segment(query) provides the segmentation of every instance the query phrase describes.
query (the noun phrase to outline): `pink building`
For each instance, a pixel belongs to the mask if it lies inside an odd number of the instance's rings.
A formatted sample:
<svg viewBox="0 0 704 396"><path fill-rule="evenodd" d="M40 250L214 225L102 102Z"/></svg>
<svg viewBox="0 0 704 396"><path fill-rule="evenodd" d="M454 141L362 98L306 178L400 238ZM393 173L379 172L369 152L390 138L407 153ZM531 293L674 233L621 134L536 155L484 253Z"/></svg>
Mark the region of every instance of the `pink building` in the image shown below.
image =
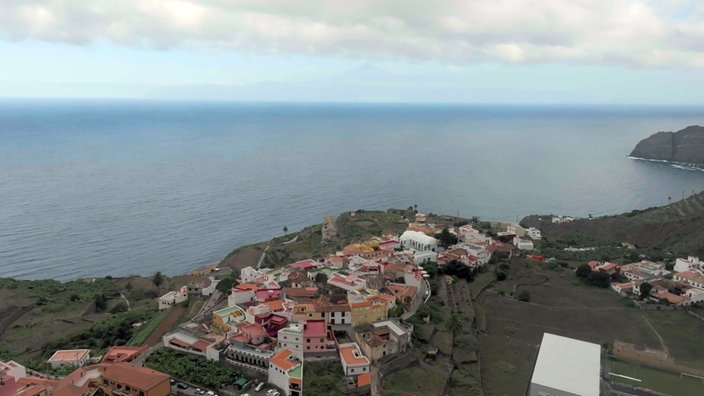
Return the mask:
<svg viewBox="0 0 704 396"><path fill-rule="evenodd" d="M321 319L317 319L313 320L308 320L304 323L303 336L303 349L304 355L336 350L336 343L332 331L329 330L325 321Z"/></svg>
<svg viewBox="0 0 704 396"><path fill-rule="evenodd" d="M0 386L0 396L14 396L17 389L15 378L5 371L0 371L0 381L3 383Z"/></svg>
<svg viewBox="0 0 704 396"><path fill-rule="evenodd" d="M259 345L263 343L268 335L264 328L260 324L245 322L241 322L236 326L238 333L230 338L249 344L254 345Z"/></svg>

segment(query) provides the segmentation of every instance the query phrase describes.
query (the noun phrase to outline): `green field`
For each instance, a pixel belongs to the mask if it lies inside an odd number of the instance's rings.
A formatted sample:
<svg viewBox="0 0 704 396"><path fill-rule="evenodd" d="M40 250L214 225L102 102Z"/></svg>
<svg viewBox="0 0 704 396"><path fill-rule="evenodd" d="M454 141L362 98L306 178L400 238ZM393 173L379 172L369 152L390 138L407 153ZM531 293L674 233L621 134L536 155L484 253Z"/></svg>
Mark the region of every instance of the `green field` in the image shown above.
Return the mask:
<svg viewBox="0 0 704 396"><path fill-rule="evenodd" d="M155 330L164 319L168 316L172 309L170 309L160 311L157 315L150 319L147 323L142 325L128 344L130 346L141 346L149 335Z"/></svg>
<svg viewBox="0 0 704 396"><path fill-rule="evenodd" d="M615 382L631 385L637 387L645 388L673 395L682 396L699 396L704 394L704 381L695 378L687 377L681 377L677 374L667 372L620 361L610 359L602 362L603 366L610 366L609 372L642 380L641 382L629 380L624 378L612 377Z"/></svg>

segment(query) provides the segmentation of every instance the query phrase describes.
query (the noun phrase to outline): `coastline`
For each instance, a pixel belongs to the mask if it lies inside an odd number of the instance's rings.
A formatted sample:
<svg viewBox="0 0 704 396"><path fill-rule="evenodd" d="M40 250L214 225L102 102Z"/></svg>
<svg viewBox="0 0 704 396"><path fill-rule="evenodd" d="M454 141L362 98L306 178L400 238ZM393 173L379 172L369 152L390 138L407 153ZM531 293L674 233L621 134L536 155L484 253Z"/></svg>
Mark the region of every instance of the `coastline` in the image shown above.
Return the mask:
<svg viewBox="0 0 704 396"><path fill-rule="evenodd" d="M704 171L704 164L681 162L674 161L653 159L638 157L627 154L625 156L630 159L651 162L667 164L671 166L679 169L697 171Z"/></svg>

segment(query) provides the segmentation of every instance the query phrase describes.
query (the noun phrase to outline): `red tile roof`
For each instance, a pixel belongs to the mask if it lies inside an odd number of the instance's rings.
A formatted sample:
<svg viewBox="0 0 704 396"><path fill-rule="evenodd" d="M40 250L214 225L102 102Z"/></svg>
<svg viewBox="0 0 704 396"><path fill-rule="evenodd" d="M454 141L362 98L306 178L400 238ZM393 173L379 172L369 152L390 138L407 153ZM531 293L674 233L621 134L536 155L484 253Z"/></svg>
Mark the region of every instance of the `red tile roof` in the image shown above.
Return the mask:
<svg viewBox="0 0 704 396"><path fill-rule="evenodd" d="M120 384L127 384L132 387L146 392L165 381L169 380L169 375L148 368L124 364L109 364L101 376L105 379Z"/></svg>
<svg viewBox="0 0 704 396"><path fill-rule="evenodd" d="M358 376L357 381L357 386L360 387L370 385L371 381L371 373L363 373Z"/></svg>
<svg viewBox="0 0 704 396"><path fill-rule="evenodd" d="M127 362L131 361L138 356L148 349L147 347L137 347L117 346L113 346L105 353L101 361L106 362L112 363Z"/></svg>
<svg viewBox="0 0 704 396"><path fill-rule="evenodd" d="M319 337L327 335L327 326L324 320L314 319L316 320L307 320L304 325L304 336L309 337Z"/></svg>
<svg viewBox="0 0 704 396"><path fill-rule="evenodd" d="M284 371L288 371L296 367L300 362L296 359L292 357L293 353L290 349L284 349L279 352L270 358L270 363L284 370Z"/></svg>

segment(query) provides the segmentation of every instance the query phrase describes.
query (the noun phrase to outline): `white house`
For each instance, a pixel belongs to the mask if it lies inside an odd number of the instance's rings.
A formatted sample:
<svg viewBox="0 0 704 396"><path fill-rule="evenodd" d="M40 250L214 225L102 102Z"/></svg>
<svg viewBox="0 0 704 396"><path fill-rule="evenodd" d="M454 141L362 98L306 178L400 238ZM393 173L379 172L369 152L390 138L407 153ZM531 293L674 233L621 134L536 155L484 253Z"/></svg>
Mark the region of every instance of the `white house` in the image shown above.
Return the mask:
<svg viewBox="0 0 704 396"><path fill-rule="evenodd" d="M186 285L177 291L170 291L162 296L158 300L158 309L161 310L167 309L174 305L182 302L188 300L188 289Z"/></svg>
<svg viewBox="0 0 704 396"><path fill-rule="evenodd" d="M524 239L522 239L517 236L513 237L513 242L514 246L520 250L534 250L534 245L532 241Z"/></svg>
<svg viewBox="0 0 704 396"><path fill-rule="evenodd" d="M370 362L368 358L363 355L358 344L356 343L347 343L339 345L339 350L343 371L345 376L356 376L361 374L370 373Z"/></svg>
<svg viewBox="0 0 704 396"><path fill-rule="evenodd" d="M244 268L240 271L239 280L240 283L246 283L255 282L259 278L265 275L264 272L257 270L250 266Z"/></svg>
<svg viewBox="0 0 704 396"><path fill-rule="evenodd" d="M433 237L428 236L422 232L409 230L403 233L400 238L401 245L406 249L411 249L423 251L437 251L437 240Z"/></svg>
<svg viewBox="0 0 704 396"><path fill-rule="evenodd" d="M419 264L424 264L432 261L436 261L437 259L437 253L433 251L416 251L413 253L414 261Z"/></svg>
<svg viewBox="0 0 704 396"><path fill-rule="evenodd" d="M90 350L86 349L75 349L73 350L57 350L47 362L54 369L56 369L64 366L77 367L83 366L90 357Z"/></svg>
<svg viewBox="0 0 704 396"><path fill-rule="evenodd" d="M704 301L704 290L699 288L691 288L686 290L685 295L689 297L690 304L691 303L697 303L703 301Z"/></svg>
<svg viewBox="0 0 704 396"><path fill-rule="evenodd" d="M290 396L300 396L303 394L302 390L303 364L301 360L296 357L290 349L283 349L270 358L268 372L268 382L276 386L284 391L285 395Z"/></svg>
<svg viewBox="0 0 704 396"><path fill-rule="evenodd" d="M687 259L677 258L675 264L674 268L674 272L683 272L687 271L691 269L699 269L701 265L700 259L697 257L689 256Z"/></svg>
<svg viewBox="0 0 704 396"><path fill-rule="evenodd" d="M228 307L232 307L236 305L245 305L250 303L254 300L256 292L258 289L258 287L254 285L245 283L236 286L232 288L230 295L228 297Z"/></svg>
<svg viewBox="0 0 704 396"><path fill-rule="evenodd" d="M289 326L278 331L278 342L276 348L276 352L279 352L285 349L292 351L292 354L300 360L303 361L303 326L300 324L290 324Z"/></svg>
<svg viewBox="0 0 704 396"><path fill-rule="evenodd" d="M601 349L600 345L548 333L544 333L530 383L528 396L544 396L548 395L555 396L600 396L600 367Z"/></svg>
<svg viewBox="0 0 704 396"><path fill-rule="evenodd" d="M698 270L692 269L687 271L675 273L673 277L674 281L683 281L694 287L704 289L704 274Z"/></svg>
<svg viewBox="0 0 704 396"><path fill-rule="evenodd" d="M526 231L526 235L530 238L534 240L538 240L542 239L541 232L540 230L533 227L529 227Z"/></svg>

